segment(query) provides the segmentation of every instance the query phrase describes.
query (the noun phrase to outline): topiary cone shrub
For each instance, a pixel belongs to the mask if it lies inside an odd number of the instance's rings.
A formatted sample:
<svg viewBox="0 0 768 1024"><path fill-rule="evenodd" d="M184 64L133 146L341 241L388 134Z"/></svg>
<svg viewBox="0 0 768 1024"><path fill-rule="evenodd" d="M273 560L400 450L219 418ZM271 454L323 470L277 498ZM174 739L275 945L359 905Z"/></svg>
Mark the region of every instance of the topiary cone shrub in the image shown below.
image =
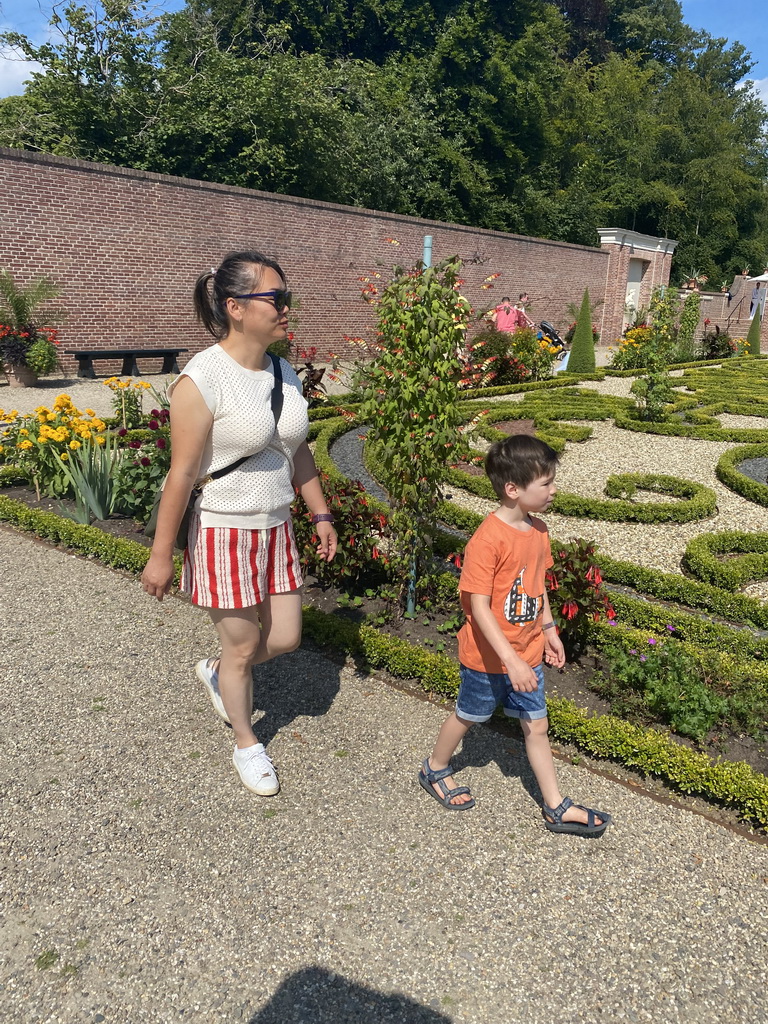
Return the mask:
<svg viewBox="0 0 768 1024"><path fill-rule="evenodd" d="M760 344L761 322L760 308L758 307L753 316L747 335L748 352L752 355L760 355Z"/></svg>
<svg viewBox="0 0 768 1024"><path fill-rule="evenodd" d="M594 339L592 330L590 300L588 289L585 289L575 330L567 369L569 373L585 374L594 372L596 367Z"/></svg>

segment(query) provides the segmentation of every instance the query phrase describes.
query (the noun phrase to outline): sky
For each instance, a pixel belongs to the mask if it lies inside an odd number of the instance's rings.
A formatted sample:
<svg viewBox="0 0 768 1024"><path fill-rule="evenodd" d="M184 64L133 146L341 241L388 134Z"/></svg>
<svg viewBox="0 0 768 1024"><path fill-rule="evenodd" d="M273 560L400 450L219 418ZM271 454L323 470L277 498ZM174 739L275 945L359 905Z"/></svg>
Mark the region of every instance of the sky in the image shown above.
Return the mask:
<svg viewBox="0 0 768 1024"><path fill-rule="evenodd" d="M756 82L764 99L768 102L768 7L763 0L731 0L730 4L723 0L682 0L683 20L694 28L703 28L714 36L740 42L752 53L757 64L749 76ZM45 40L51 4L49 0L0 0L0 31L18 31L39 43ZM28 64L13 58L13 54L0 48L0 97L21 93L25 79L33 68ZM172 10L183 6L183 0L158 0L157 7Z"/></svg>

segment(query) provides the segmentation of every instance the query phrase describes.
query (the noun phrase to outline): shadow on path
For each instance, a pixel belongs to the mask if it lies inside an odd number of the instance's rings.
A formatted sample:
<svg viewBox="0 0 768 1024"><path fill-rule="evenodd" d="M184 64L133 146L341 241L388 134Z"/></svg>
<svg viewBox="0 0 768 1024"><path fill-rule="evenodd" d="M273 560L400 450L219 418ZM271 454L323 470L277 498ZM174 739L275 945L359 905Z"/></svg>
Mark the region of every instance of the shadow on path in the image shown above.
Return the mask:
<svg viewBox="0 0 768 1024"><path fill-rule="evenodd" d="M292 974L283 982L267 1005L251 1018L247 1024L451 1024L451 1019L400 994L387 995L349 981L318 967L309 967Z"/></svg>
<svg viewBox="0 0 768 1024"><path fill-rule="evenodd" d="M293 653L285 655L254 669L253 699L255 708L268 710L255 712L255 729L260 741L266 745L283 729L300 717L321 717L329 711L340 688L340 666L325 657L319 657L311 650L301 649Z"/></svg>

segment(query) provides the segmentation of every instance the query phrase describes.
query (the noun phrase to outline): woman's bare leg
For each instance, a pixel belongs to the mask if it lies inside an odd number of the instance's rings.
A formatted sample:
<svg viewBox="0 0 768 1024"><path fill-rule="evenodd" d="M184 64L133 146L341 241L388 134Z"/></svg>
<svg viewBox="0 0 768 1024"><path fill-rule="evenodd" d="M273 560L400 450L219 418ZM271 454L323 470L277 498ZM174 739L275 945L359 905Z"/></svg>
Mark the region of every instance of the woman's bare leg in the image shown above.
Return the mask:
<svg viewBox="0 0 768 1024"><path fill-rule="evenodd" d="M221 641L221 656L218 668L219 691L230 721L238 748L243 749L259 742L252 728L252 665L263 663L280 654L295 650L301 640L301 591L294 591L286 594L272 595L260 605L242 609L210 609L210 615Z"/></svg>

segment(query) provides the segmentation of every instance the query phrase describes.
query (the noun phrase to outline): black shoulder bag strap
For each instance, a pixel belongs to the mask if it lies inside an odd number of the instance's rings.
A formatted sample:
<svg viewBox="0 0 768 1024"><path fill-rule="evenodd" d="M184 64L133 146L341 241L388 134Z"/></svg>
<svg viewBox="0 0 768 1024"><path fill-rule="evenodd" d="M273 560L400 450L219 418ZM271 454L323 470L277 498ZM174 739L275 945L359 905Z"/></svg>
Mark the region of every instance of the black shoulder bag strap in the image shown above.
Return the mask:
<svg viewBox="0 0 768 1024"><path fill-rule="evenodd" d="M273 386L271 391L270 402L276 429L281 415L284 400L283 391L283 376L280 358L272 353L267 353L272 363L274 378ZM211 480L218 479L242 465L257 452L242 457L230 465L209 473L203 481L196 485L198 489Z"/></svg>

